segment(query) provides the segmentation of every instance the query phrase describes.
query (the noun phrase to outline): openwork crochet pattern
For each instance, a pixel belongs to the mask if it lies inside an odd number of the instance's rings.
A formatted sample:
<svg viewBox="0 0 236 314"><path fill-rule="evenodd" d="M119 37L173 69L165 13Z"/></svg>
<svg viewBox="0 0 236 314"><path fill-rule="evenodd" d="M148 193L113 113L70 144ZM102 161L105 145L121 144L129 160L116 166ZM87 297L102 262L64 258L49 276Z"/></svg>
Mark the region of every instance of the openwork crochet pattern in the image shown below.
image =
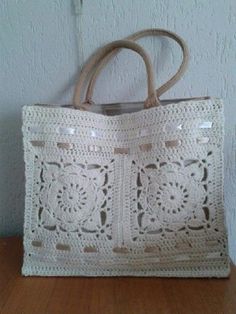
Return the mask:
<svg viewBox="0 0 236 314"><path fill-rule="evenodd" d="M224 277L229 274L229 264L223 206L223 109L221 101L217 99L184 101L137 112L115 116L108 116L61 107L33 106L25 106L23 110L23 127L26 173L26 194L24 236L24 262L22 270L24 275L56 276L139 276Z"/></svg>

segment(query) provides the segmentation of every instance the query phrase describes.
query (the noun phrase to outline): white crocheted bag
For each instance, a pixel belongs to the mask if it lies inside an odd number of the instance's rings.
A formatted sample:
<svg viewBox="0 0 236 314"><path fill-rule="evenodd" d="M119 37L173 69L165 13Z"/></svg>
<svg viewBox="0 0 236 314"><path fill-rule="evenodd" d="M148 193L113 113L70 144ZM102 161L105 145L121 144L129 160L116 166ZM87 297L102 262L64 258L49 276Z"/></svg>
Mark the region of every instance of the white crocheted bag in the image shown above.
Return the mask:
<svg viewBox="0 0 236 314"><path fill-rule="evenodd" d="M187 62L187 49L183 41L173 33L161 30L147 30L133 35L128 39L136 39L147 34L164 35L175 39L183 48L184 60L178 72L171 80L156 91L154 85L153 72L148 55L138 44L127 40L117 41L104 46L86 65L81 73L74 97L74 106L46 106L42 105L24 106L23 113L24 154L26 170L26 192L24 234L24 261L22 271L23 275L54 276L165 276L188 277L226 277L229 273L229 263L223 204L223 108L221 100L212 98L160 101L158 97L177 81L184 70ZM91 112L87 109L96 107L90 103L95 79L107 54L111 54L113 50L122 47L132 49L140 54L145 62L148 79L148 99L140 105L129 105L130 109L144 107L144 109L134 112L117 114L116 106L112 106L113 116ZM81 103L80 98L82 85L88 74L101 61L90 84L85 103ZM103 106L103 113L111 113L111 107Z"/></svg>

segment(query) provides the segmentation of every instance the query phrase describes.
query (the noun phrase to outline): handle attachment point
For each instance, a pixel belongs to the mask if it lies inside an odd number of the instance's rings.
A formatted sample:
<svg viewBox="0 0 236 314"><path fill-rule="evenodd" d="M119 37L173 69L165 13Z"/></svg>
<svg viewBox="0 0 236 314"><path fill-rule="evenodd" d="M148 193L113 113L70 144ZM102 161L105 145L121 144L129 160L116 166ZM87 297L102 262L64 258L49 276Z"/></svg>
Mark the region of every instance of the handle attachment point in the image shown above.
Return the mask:
<svg viewBox="0 0 236 314"><path fill-rule="evenodd" d="M113 51L118 48L126 48L134 51L138 53L142 58L145 64L146 68L147 75L148 95L147 99L144 104L146 109L147 108L160 105L156 95L155 90L154 77L154 73L149 56L143 48L135 42L127 40L119 40L110 43L100 48L96 54L92 56L82 69L79 79L74 92L73 102L75 109L87 110L92 101L91 97L86 97L86 101L83 103L81 103L81 99L82 89L85 80L92 69L104 59L107 55Z"/></svg>

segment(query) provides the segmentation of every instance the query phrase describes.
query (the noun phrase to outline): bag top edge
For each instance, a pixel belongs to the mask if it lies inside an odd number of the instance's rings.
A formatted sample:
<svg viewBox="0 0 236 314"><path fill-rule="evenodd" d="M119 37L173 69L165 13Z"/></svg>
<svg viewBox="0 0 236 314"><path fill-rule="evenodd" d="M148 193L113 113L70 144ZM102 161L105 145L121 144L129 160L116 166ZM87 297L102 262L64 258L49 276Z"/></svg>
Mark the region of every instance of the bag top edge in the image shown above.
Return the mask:
<svg viewBox="0 0 236 314"><path fill-rule="evenodd" d="M204 96L199 96L201 97L181 98L165 99L161 100L161 104L165 106L182 102L194 101L209 100L220 100L222 99L218 97ZM35 106L49 108L55 108L74 109L74 105L70 104L59 104L53 103L55 104L38 103L35 103L33 104L27 104L22 106L25 107L30 107ZM143 104L144 102L145 101L140 101L134 100L134 101L114 102L102 104L100 103L93 105L96 106L104 106L108 109L111 105L113 110L115 105L130 105ZM75 109L75 110L79 110L77 109Z"/></svg>

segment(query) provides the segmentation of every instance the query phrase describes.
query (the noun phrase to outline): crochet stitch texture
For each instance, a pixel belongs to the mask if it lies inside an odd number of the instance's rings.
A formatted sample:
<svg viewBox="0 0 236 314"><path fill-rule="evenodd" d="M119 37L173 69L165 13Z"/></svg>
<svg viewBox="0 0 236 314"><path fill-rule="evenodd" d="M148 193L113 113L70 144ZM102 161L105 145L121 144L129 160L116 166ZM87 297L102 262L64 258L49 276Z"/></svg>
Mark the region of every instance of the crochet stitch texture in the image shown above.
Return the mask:
<svg viewBox="0 0 236 314"><path fill-rule="evenodd" d="M226 277L229 273L229 263L223 204L223 108L221 100L211 98L204 100L189 100L118 116L108 116L61 107L25 106L23 112L24 153L26 172L26 192L24 234L24 262L22 270L23 275L56 276L165 276L188 277Z"/></svg>

